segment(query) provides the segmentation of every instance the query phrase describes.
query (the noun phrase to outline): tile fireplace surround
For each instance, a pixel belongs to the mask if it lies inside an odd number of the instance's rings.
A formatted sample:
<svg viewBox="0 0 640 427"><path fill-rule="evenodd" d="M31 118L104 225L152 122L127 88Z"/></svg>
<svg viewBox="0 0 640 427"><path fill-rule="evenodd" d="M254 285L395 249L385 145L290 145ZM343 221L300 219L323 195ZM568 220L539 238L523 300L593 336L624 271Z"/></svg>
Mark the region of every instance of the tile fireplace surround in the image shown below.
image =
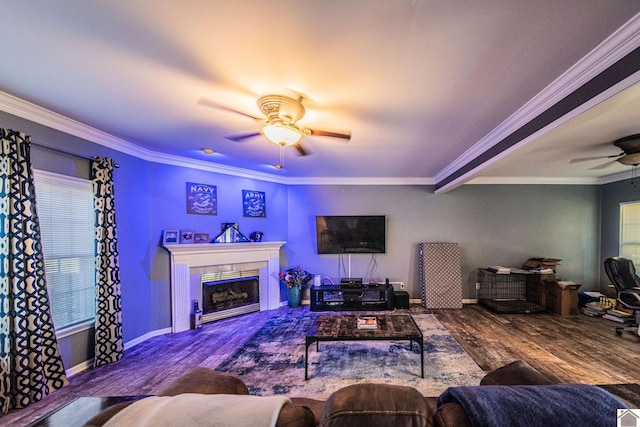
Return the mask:
<svg viewBox="0 0 640 427"><path fill-rule="evenodd" d="M260 311L274 309L280 307L280 289L278 277L280 266L280 248L287 242L279 241L277 242L193 244L183 244L167 245L163 247L171 253L171 301L172 333L181 332L190 329L190 317L194 300L201 301L202 295L201 274L210 273L259 269L259 299Z"/></svg>

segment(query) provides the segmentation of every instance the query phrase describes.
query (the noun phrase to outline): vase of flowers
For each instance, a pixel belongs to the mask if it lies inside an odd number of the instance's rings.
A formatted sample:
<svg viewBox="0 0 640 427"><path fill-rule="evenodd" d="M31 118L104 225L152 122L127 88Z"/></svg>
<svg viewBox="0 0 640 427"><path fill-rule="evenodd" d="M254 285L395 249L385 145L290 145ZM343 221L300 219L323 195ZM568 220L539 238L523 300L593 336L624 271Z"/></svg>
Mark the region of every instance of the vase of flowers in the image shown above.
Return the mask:
<svg viewBox="0 0 640 427"><path fill-rule="evenodd" d="M301 303L303 290L308 282L312 279L312 275L306 271L300 266L289 267L279 273L280 281L285 285L287 296L287 300L289 307L294 308L299 307Z"/></svg>

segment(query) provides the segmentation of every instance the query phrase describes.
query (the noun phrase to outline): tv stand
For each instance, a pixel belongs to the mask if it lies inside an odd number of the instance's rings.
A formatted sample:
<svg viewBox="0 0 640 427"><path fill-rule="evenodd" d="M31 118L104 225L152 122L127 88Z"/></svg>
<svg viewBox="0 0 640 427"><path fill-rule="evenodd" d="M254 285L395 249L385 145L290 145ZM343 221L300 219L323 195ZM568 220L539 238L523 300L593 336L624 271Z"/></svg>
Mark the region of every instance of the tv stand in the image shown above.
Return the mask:
<svg viewBox="0 0 640 427"><path fill-rule="evenodd" d="M361 311L394 310L394 293L392 285L384 284L372 284L356 286L352 284L345 285L325 285L310 288L310 296L311 300L310 307L311 311Z"/></svg>

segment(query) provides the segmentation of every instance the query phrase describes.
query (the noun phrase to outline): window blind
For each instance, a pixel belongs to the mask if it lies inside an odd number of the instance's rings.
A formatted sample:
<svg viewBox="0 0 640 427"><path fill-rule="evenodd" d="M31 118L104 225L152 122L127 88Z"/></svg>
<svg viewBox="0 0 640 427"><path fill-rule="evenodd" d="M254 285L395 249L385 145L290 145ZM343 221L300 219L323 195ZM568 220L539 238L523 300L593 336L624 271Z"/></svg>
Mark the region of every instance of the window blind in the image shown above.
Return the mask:
<svg viewBox="0 0 640 427"><path fill-rule="evenodd" d="M37 170L34 173L38 213L41 231L47 284L54 324L57 332L92 320L95 316L95 264L93 191L91 181Z"/></svg>
<svg viewBox="0 0 640 427"><path fill-rule="evenodd" d="M620 256L633 260L635 265L640 265L640 202L635 202L631 203L624 203L620 204L620 246L619 250Z"/></svg>

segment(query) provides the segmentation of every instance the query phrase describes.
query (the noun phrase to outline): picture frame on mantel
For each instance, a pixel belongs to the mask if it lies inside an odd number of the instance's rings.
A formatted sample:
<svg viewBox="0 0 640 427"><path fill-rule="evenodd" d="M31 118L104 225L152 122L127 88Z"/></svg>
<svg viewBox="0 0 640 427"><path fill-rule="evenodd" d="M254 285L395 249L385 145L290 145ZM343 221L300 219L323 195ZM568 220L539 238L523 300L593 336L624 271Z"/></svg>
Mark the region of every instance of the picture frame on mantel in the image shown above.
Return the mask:
<svg viewBox="0 0 640 427"><path fill-rule="evenodd" d="M194 233L193 243L198 244L202 244L209 243L209 234L207 233Z"/></svg>
<svg viewBox="0 0 640 427"><path fill-rule="evenodd" d="M180 234L179 241L180 244L189 244L194 243L194 230L180 230Z"/></svg>
<svg viewBox="0 0 640 427"><path fill-rule="evenodd" d="M168 245L177 244L179 243L178 230L169 229L163 231L163 245Z"/></svg>

